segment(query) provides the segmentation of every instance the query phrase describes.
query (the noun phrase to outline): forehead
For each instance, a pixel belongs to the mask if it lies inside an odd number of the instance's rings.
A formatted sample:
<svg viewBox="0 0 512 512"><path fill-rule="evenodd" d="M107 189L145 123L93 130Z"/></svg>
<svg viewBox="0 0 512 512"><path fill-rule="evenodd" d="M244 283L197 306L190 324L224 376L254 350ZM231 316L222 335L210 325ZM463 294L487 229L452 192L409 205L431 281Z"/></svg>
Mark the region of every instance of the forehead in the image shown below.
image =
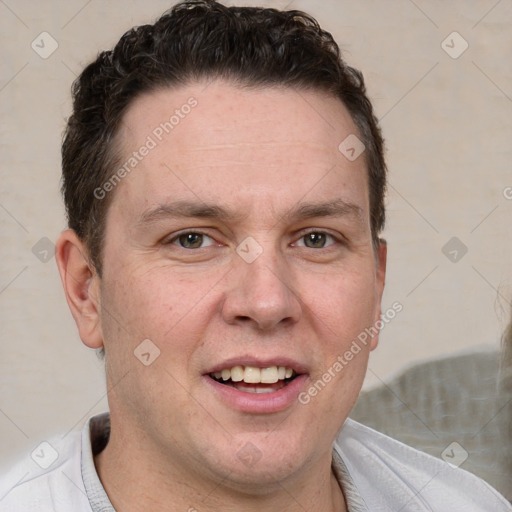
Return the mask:
<svg viewBox="0 0 512 512"><path fill-rule="evenodd" d="M194 139L189 141L191 146L202 140L208 145L224 142L226 137L235 142L297 142L297 136L303 142L312 142L321 137L327 145L346 133L357 134L358 130L346 108L339 99L317 90L303 90L286 87L242 87L227 81L217 80L211 82L196 83L181 87L161 88L142 94L133 101L123 118L117 139L124 146L151 134L158 139L163 138L179 143L192 134Z"/></svg>
<svg viewBox="0 0 512 512"><path fill-rule="evenodd" d="M257 197L297 200L299 196L330 193L330 200L335 199L336 191L350 193L356 188L366 188L366 170L363 156L351 162L341 154L338 147L344 139L359 133L349 113L340 100L320 92L279 87L243 88L221 80L208 83L198 83L176 88L164 88L142 95L134 101L125 114L116 139L123 165L130 160L133 165L116 191L123 202L137 204L142 207L165 200L172 196L195 196L208 202L224 203Z"/></svg>

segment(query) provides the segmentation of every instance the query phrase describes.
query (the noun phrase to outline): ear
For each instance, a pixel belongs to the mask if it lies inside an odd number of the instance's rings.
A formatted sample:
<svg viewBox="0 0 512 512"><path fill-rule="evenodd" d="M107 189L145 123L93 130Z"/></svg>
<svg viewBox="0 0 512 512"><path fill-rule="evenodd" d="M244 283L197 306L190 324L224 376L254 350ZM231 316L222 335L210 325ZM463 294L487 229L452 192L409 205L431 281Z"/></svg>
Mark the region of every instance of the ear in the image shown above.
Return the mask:
<svg viewBox="0 0 512 512"><path fill-rule="evenodd" d="M379 239L379 245L376 254L376 297L378 304L374 321L374 326L381 318L382 310L381 305L385 282L387 258L387 242L383 239ZM370 348L372 351L378 346L379 336L378 334L372 337Z"/></svg>
<svg viewBox="0 0 512 512"><path fill-rule="evenodd" d="M103 337L100 326L99 289L100 279L87 256L87 250L83 243L73 230L68 229L61 234L56 244L56 259L67 302L78 328L80 337L84 344L91 348L101 348L103 344Z"/></svg>

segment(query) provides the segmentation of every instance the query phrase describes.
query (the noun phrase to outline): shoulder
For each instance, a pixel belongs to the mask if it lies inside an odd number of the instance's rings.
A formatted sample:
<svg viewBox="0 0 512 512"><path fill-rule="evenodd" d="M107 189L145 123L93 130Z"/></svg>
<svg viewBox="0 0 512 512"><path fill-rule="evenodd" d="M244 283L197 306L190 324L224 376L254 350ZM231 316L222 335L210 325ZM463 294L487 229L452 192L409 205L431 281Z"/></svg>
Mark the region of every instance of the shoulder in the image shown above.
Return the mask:
<svg viewBox="0 0 512 512"><path fill-rule="evenodd" d="M439 512L449 510L453 512L491 512L512 511L512 506L495 490L476 476L439 459L419 451L348 418L335 442L334 447L343 460L353 480L369 510L376 511L400 510L405 511L426 511ZM457 445L448 453L457 459Z"/></svg>
<svg viewBox="0 0 512 512"><path fill-rule="evenodd" d="M72 510L76 512L90 512L89 502L85 496L85 492L81 475L81 432L73 432L62 438L54 438L39 444L36 448L15 466L5 475L0 476L0 510L8 512L31 512L52 510L56 512Z"/></svg>

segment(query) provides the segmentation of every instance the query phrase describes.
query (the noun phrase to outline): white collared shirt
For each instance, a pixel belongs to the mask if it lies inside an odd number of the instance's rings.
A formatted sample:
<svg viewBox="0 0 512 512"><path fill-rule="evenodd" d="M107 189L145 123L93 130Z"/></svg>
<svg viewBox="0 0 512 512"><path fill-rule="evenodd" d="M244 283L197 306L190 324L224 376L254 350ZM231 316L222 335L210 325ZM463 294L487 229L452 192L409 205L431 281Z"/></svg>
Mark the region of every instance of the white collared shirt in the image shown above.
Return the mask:
<svg viewBox="0 0 512 512"><path fill-rule="evenodd" d="M347 418L333 446L333 470L345 495L348 512L512 512L512 506L492 488L478 477L438 459L418 451ZM39 467L29 456L0 480L0 512L115 512L96 472L93 455L101 451L108 441L110 424L108 412L89 419L81 432L73 432L62 439L51 440L40 449L41 464L45 466L57 455L56 459L46 468Z"/></svg>

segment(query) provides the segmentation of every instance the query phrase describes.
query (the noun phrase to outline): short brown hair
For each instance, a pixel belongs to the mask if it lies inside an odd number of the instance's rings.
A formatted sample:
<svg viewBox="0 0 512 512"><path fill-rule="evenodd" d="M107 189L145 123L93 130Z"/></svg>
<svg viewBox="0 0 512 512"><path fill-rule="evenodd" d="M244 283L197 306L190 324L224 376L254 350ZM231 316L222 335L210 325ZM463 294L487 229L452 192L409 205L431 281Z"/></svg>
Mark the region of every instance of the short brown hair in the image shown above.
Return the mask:
<svg viewBox="0 0 512 512"><path fill-rule="evenodd" d="M386 170L381 132L366 91L362 74L345 63L331 34L321 29L315 19L300 10L280 11L270 8L226 7L213 0L190 0L176 4L153 24L133 28L123 35L113 50L101 52L95 61L88 65L72 85L73 111L68 121L62 147L63 193L69 225L84 242L97 272L101 275L102 261L101 255L106 215L113 193L100 200L93 193L114 174L120 159L114 149L114 139L124 113L137 96L163 86L179 86L204 79L225 78L240 86L287 86L298 89L312 89L322 91L339 98L349 111L364 143L369 182L370 217L374 246L378 245L378 236L385 223L384 199L386 184Z"/></svg>

